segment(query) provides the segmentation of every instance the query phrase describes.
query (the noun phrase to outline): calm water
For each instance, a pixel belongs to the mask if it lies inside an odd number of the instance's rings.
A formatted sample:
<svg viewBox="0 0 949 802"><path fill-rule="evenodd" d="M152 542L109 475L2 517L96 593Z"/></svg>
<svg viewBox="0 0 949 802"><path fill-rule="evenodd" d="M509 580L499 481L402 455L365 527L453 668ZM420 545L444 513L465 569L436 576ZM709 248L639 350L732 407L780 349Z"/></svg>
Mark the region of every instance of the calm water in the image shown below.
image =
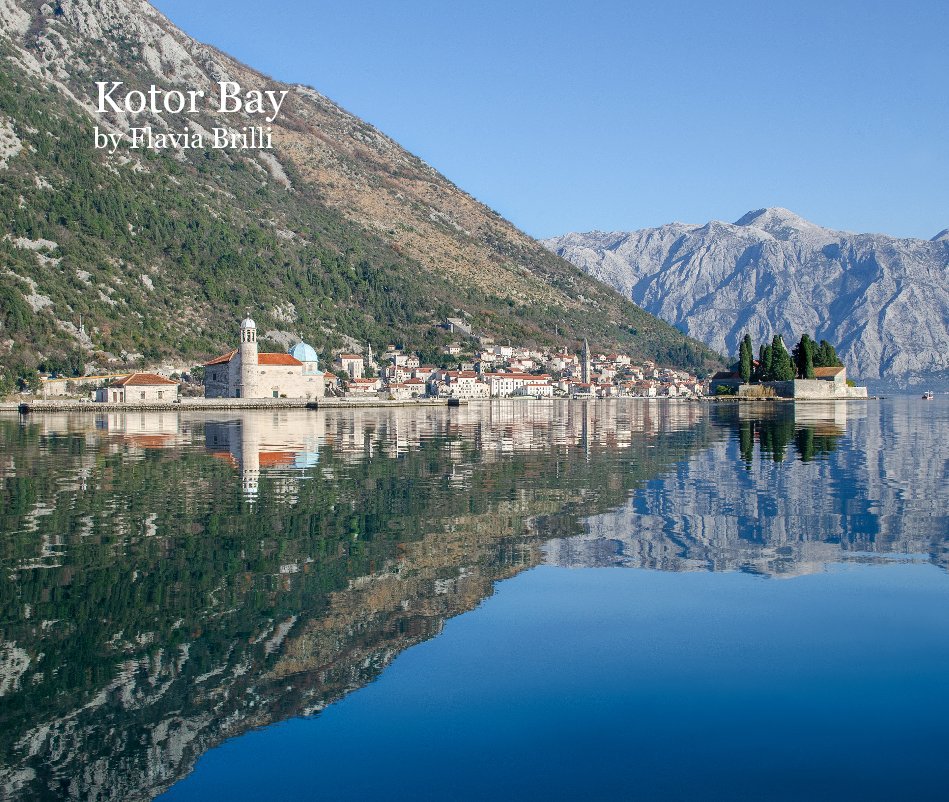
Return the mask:
<svg viewBox="0 0 949 802"><path fill-rule="evenodd" d="M463 408L231 414L113 414L0 419L0 798L164 799L945 798L949 771L949 405L943 400L749 408L637 401L612 403L514 402Z"/></svg>

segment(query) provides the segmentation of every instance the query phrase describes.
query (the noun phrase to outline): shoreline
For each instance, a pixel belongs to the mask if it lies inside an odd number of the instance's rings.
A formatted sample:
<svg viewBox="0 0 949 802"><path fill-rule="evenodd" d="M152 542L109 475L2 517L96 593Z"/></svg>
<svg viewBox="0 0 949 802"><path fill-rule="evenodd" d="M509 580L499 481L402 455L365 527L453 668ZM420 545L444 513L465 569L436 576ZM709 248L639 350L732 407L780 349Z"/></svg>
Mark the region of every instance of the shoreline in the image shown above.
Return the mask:
<svg viewBox="0 0 949 802"><path fill-rule="evenodd" d="M465 399L423 398L398 400L361 398L326 398L318 400L294 399L213 399L196 398L164 403L102 403L83 400L40 400L20 402L0 402L0 412L17 412L21 414L76 412L91 413L136 412L266 410L305 409L311 410L404 407L456 407L483 402L506 401L530 402L539 400L591 402L595 403L620 401L716 404L771 404L778 403L825 404L829 402L856 402L880 399L877 395L864 398L758 398L712 397L696 398L632 397L577 399L564 398L538 399L527 397L516 397L497 399Z"/></svg>
<svg viewBox="0 0 949 802"><path fill-rule="evenodd" d="M193 398L179 401L162 403L108 402L104 403L82 400L40 400L24 402L0 402L0 411L9 411L27 414L46 412L85 412L96 413L142 411L148 412L238 410L328 409L382 407L404 407L425 406L452 407L467 404L467 400L449 399L419 399L391 400L348 398L326 398L318 400L296 399L215 399Z"/></svg>

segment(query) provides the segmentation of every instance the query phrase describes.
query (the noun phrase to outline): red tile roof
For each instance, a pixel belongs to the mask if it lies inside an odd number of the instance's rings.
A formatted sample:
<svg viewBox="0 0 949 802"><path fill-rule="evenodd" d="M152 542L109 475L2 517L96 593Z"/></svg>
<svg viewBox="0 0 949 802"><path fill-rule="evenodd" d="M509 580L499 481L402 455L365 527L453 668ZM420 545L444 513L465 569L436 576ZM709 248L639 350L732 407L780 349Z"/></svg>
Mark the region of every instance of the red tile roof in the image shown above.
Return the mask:
<svg viewBox="0 0 949 802"><path fill-rule="evenodd" d="M216 365L229 363L234 356L238 353L238 349L233 349L225 354L217 357L206 363L204 366L207 367Z"/></svg>
<svg viewBox="0 0 949 802"><path fill-rule="evenodd" d="M258 365L275 366L302 366L303 363L288 353L260 353L258 356Z"/></svg>
<svg viewBox="0 0 949 802"><path fill-rule="evenodd" d="M258 365L274 366L285 365L289 366L302 365L303 363L288 353L258 353ZM238 353L238 349L234 349L206 363L205 367L229 363Z"/></svg>
<svg viewBox="0 0 949 802"><path fill-rule="evenodd" d="M180 383L158 375L150 373L134 373L123 377L112 383L110 387L149 386L176 386Z"/></svg>
<svg viewBox="0 0 949 802"><path fill-rule="evenodd" d="M818 367L814 368L814 374L816 378L833 378L846 368L839 366L835 366L833 367Z"/></svg>

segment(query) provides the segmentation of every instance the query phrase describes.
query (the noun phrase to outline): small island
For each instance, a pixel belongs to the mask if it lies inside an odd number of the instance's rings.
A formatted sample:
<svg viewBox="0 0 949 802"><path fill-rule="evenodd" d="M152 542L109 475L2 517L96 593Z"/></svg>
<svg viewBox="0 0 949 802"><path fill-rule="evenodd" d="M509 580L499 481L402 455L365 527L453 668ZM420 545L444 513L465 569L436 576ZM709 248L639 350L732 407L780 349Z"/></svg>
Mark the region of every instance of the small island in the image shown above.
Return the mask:
<svg viewBox="0 0 949 802"><path fill-rule="evenodd" d="M797 400L831 400L866 399L868 394L866 386L859 386L847 378L846 368L837 355L835 347L825 339L818 343L806 333L802 335L797 345L789 353L780 334L775 334L769 344L760 344L756 360L751 337L747 332L740 343L738 359L730 371L719 372L712 377L709 388L710 395L718 397L736 397L742 399L782 398Z"/></svg>

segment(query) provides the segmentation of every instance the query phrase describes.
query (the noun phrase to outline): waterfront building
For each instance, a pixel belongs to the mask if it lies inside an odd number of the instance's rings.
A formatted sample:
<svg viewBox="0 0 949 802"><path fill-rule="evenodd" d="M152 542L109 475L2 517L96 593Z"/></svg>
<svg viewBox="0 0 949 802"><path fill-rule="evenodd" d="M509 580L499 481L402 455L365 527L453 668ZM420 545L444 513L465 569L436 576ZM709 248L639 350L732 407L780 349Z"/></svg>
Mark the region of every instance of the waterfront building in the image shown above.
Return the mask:
<svg viewBox="0 0 949 802"><path fill-rule="evenodd" d="M238 347L204 364L204 386L206 398L322 398L325 392L324 375L319 369L318 356L312 347L302 342L294 346L290 353L258 353L256 323L248 316L240 325Z"/></svg>
<svg viewBox="0 0 949 802"><path fill-rule="evenodd" d="M178 399L178 382L152 373L133 373L122 377L97 390L95 400L101 403L169 403Z"/></svg>

